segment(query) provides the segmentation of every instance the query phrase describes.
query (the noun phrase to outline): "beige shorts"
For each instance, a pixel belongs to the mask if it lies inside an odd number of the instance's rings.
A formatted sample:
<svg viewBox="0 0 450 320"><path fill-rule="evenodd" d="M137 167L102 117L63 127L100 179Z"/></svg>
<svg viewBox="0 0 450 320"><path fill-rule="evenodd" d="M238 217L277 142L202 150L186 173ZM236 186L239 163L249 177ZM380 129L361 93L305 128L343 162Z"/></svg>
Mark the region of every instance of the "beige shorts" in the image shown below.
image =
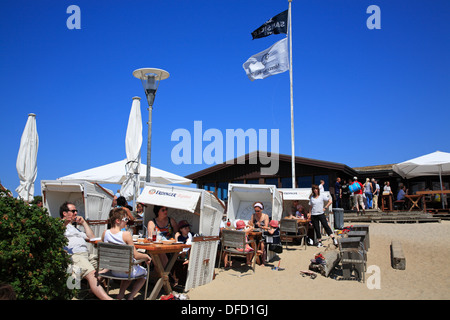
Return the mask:
<svg viewBox="0 0 450 320"><path fill-rule="evenodd" d="M81 252L83 253L74 253L72 256L73 265L75 268L79 268L82 279L83 278L91 272L96 270L97 264L97 260L95 255L90 255L86 252Z"/></svg>
<svg viewBox="0 0 450 320"><path fill-rule="evenodd" d="M355 194L355 204L357 207L358 209L358 202L359 204L364 211L365 208L363 195L361 194Z"/></svg>

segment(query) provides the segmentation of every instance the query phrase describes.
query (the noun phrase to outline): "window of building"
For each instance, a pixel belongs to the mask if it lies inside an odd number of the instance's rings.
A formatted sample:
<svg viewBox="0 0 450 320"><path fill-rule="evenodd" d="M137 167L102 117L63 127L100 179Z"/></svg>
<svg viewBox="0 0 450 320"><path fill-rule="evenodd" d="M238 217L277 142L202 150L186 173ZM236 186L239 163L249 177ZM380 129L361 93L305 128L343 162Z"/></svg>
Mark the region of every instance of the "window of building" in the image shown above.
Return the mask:
<svg viewBox="0 0 450 320"><path fill-rule="evenodd" d="M213 181L212 183L208 183L204 184L203 189L209 191L214 192L215 190L215 184Z"/></svg>
<svg viewBox="0 0 450 320"><path fill-rule="evenodd" d="M226 200L228 197L228 183L226 182L219 182L218 185L217 193L217 197L222 200Z"/></svg>
<svg viewBox="0 0 450 320"><path fill-rule="evenodd" d="M287 178L285 177L286 178L281 178L282 188L292 188L292 177Z"/></svg>
<svg viewBox="0 0 450 320"><path fill-rule="evenodd" d="M278 187L278 178L266 178L265 180L265 184L270 185L274 185Z"/></svg>
<svg viewBox="0 0 450 320"><path fill-rule="evenodd" d="M312 182L312 176L304 176L302 177L297 177L297 183L299 188L311 188Z"/></svg>
<svg viewBox="0 0 450 320"><path fill-rule="evenodd" d="M328 175L316 175L318 176L314 176L314 184L318 185L320 184L320 180L324 180L324 189L325 191L329 191L329 179Z"/></svg>

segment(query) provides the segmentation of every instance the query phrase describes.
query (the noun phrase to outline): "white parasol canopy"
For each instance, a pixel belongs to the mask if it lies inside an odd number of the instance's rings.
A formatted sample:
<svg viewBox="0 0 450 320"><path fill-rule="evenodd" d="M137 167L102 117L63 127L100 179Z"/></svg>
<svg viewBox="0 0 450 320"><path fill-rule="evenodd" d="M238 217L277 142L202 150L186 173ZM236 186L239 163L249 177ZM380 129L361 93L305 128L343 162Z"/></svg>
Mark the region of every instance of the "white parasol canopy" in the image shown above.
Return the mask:
<svg viewBox="0 0 450 320"><path fill-rule="evenodd" d="M34 184L37 174L37 157L39 141L36 124L36 114L30 113L24 130L21 138L19 150L16 163L16 167L20 181L20 185L16 189L19 198L29 202L34 199Z"/></svg>
<svg viewBox="0 0 450 320"><path fill-rule="evenodd" d="M126 171L126 178L121 187L120 194L128 200L132 199L135 200L136 196L139 192L139 172L141 161L141 147L143 138L142 137L142 120L140 106L140 97L133 97L133 100L128 122L125 141L125 146L127 158Z"/></svg>
<svg viewBox="0 0 450 320"><path fill-rule="evenodd" d="M441 191L442 189L442 175L450 175L450 153L437 151L432 153L419 157L397 164L393 165L393 170L397 173L404 178L411 178L415 177L435 175L439 175L440 179ZM444 206L443 197L441 196L442 202L443 208Z"/></svg>
<svg viewBox="0 0 450 320"><path fill-rule="evenodd" d="M100 184L122 184L126 178L126 167L127 159L94 168L58 178L58 180L81 180L99 183ZM193 181L183 177L151 166L151 181L155 183L164 184L177 184L190 185ZM143 187L145 183L146 173L146 165L141 163L139 169L140 187Z"/></svg>
<svg viewBox="0 0 450 320"><path fill-rule="evenodd" d="M439 175L450 175L450 153L438 151L432 153L396 164L393 166L393 170L401 176L405 178L410 178L422 176Z"/></svg>

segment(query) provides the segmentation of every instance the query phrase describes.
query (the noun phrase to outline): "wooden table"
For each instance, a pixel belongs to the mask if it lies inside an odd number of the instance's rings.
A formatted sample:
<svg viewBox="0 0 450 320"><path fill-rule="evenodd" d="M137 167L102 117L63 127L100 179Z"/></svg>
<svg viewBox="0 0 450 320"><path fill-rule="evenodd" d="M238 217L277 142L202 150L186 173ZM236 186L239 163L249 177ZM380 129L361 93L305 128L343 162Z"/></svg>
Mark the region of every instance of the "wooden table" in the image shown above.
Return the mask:
<svg viewBox="0 0 450 320"><path fill-rule="evenodd" d="M192 247L189 245L177 243L175 244L166 244L144 243L138 243L134 245L136 249L144 249L151 257L154 264L156 273L158 274L159 278L152 291L149 297L147 299L147 292L145 292L145 299L152 300L156 300L157 297L162 287L164 286L166 293L169 294L172 290L169 281L169 274L179 254L183 249ZM173 253L172 257L168 263L165 268L164 268L158 254L165 254L167 253ZM148 287L149 275L148 273L146 288Z"/></svg>
<svg viewBox="0 0 450 320"><path fill-rule="evenodd" d="M411 202L411 206L409 210L409 211L413 211L411 210L415 207L417 207L420 211L421 209L418 204L418 203L423 196L424 195L418 194L420 195L406 195L405 193L405 197Z"/></svg>
<svg viewBox="0 0 450 320"><path fill-rule="evenodd" d="M257 252L257 246L258 242L262 239L262 231L254 231L252 230L247 233L249 237L250 240L256 240L252 243L252 247L254 250L255 255Z"/></svg>
<svg viewBox="0 0 450 320"><path fill-rule="evenodd" d="M390 194L386 195L382 195L382 211L392 211L392 206L393 208L392 201L392 195Z"/></svg>
<svg viewBox="0 0 450 320"><path fill-rule="evenodd" d="M298 224L301 225L306 225L311 221L310 217L309 219L297 219Z"/></svg>
<svg viewBox="0 0 450 320"><path fill-rule="evenodd" d="M416 195L420 195L424 196L427 195L446 194L450 194L450 190L435 190L431 191L418 191L417 190ZM423 209L425 213L426 211L426 204L425 197L423 197L422 199ZM441 199L441 204L442 202L442 197Z"/></svg>

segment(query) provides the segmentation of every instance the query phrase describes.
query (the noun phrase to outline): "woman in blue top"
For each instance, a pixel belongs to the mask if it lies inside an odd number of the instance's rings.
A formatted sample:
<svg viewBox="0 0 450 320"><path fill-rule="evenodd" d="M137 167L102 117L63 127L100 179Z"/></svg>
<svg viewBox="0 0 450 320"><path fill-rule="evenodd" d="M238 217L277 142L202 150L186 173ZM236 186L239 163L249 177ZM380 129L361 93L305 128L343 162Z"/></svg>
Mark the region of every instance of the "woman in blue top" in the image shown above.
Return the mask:
<svg viewBox="0 0 450 320"><path fill-rule="evenodd" d="M338 244L336 239L328 223L324 213L327 208L331 205L332 201L328 196L324 194L320 194L319 186L315 185L312 185L312 193L309 202L310 210L308 214L308 217L313 225L317 239L317 247L322 247L320 228L319 222L321 223L327 233L333 240L334 245L337 246ZM324 201L327 201L327 203L324 207Z"/></svg>

